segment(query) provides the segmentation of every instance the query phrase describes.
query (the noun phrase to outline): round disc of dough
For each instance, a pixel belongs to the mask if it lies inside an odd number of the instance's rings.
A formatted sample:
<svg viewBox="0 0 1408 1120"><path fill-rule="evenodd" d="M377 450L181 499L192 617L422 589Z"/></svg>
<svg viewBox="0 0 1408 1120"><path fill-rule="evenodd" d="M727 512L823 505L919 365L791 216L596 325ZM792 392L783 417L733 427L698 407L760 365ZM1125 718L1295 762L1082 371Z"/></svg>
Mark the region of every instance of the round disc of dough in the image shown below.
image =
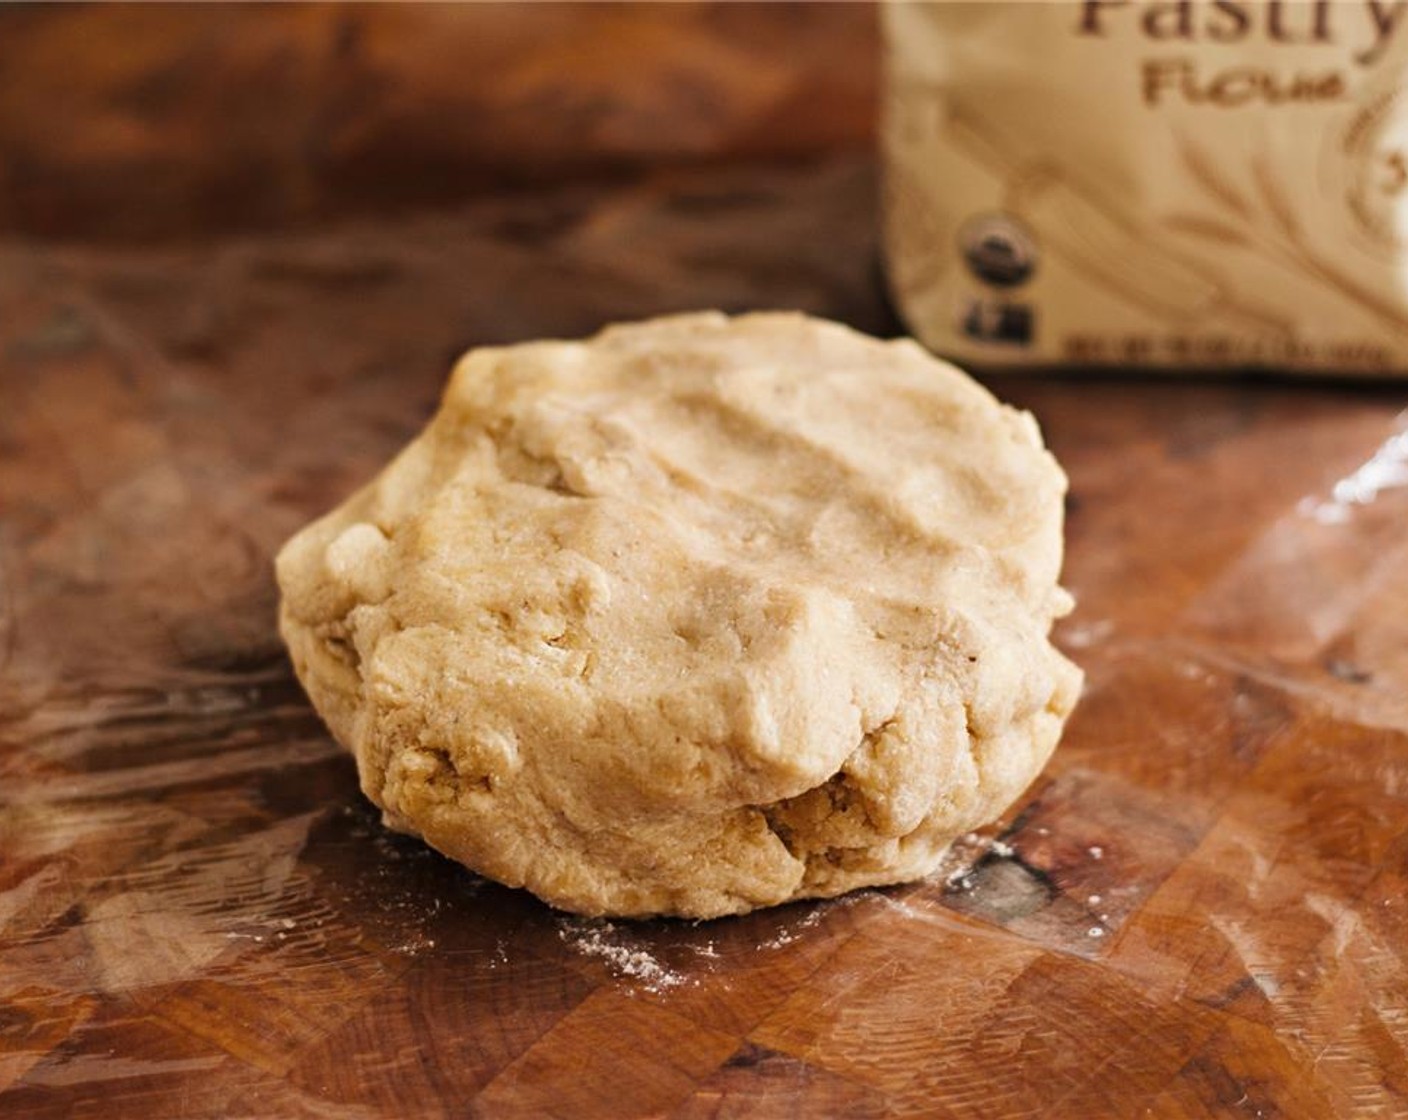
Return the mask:
<svg viewBox="0 0 1408 1120"><path fill-rule="evenodd" d="M470 352L457 366L434 420L371 484L289 541L278 558L282 631L302 684L335 736L355 754L362 786L393 828L413 833L476 871L580 914L710 916L920 877L933 870L953 838L998 816L1044 766L1080 688L1080 673L1048 643L1050 625L1071 603L1058 585L1065 479L1031 420L910 341L883 342L805 315L700 313L608 328L587 342L543 342Z"/></svg>

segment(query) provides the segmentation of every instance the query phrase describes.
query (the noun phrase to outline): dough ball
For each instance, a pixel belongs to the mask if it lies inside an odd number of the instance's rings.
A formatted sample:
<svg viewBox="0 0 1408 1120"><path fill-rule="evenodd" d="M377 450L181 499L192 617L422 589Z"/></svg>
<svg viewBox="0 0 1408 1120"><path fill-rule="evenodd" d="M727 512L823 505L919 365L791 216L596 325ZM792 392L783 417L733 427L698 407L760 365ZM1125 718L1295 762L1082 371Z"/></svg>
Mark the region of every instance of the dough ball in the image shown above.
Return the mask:
<svg viewBox="0 0 1408 1120"><path fill-rule="evenodd" d="M609 328L585 342L547 342L472 351L457 365L434 420L371 484L291 539L278 557L282 631L301 682L333 733L356 757L362 787L392 828L414 834L478 872L580 914L714 916L920 877L933 870L953 838L998 817L1044 766L1079 691L1081 674L1048 643L1051 622L1071 605L1059 585L1065 479L1031 420L910 341L883 342L805 315L699 313Z"/></svg>

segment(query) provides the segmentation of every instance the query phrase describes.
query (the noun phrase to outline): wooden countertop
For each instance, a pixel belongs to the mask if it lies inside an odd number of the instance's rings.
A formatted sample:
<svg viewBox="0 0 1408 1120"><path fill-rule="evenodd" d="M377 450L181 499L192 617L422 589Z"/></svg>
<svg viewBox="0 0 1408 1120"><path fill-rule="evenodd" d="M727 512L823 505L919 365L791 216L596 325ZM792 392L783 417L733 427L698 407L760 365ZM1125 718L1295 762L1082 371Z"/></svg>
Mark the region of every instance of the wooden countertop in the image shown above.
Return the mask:
<svg viewBox="0 0 1408 1120"><path fill-rule="evenodd" d="M846 163L697 173L616 188L570 188L330 233L147 251L0 247L0 1113L7 1117L464 1116L1392 1117L1408 1104L1408 386L1095 377L989 379L1000 395L1035 411L1072 478L1067 581L1080 603L1059 639L1088 670L1087 692L1052 765L1002 826L961 846L935 882L706 924L581 922L473 877L409 840L384 834L293 679L275 634L270 556L287 534L367 478L428 416L452 357L470 344L590 332L605 321L691 307L798 307L892 332L877 278L870 165Z"/></svg>

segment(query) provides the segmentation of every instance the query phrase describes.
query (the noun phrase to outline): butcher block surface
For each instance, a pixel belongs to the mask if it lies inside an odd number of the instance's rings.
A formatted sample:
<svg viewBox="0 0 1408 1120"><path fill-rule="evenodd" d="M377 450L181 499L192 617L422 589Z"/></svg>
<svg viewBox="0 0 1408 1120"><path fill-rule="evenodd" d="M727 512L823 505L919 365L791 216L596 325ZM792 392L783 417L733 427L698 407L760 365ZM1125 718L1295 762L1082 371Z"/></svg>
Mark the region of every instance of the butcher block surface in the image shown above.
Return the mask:
<svg viewBox="0 0 1408 1120"><path fill-rule="evenodd" d="M0 1116L9 1117L1292 1117L1408 1116L1408 386L1078 375L986 378L999 395L1034 412L1071 477L1066 581L1079 602L1057 639L1088 673L1084 697L1049 768L1001 824L964 841L932 881L707 923L583 921L476 877L410 839L386 833L298 687L276 635L271 556L290 532L358 487L428 419L453 357L470 345L590 333L605 322L688 308L799 308L893 335L875 256L875 173L867 160L679 173L612 187L575 186L487 198L455 211L158 250L0 245Z"/></svg>

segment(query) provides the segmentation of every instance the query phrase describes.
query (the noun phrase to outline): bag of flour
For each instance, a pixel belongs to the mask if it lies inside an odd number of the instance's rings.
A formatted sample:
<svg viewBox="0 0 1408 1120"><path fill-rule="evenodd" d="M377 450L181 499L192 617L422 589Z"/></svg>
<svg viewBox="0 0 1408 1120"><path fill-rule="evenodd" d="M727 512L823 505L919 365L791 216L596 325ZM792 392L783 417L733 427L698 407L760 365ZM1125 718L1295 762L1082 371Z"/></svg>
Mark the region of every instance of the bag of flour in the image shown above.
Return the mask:
<svg viewBox="0 0 1408 1120"><path fill-rule="evenodd" d="M1408 0L1048 0L1044 2L898 3L884 7L889 73L884 125L886 245L892 288L913 333L938 352L977 364L1253 368L1368 374L1408 373Z"/></svg>

